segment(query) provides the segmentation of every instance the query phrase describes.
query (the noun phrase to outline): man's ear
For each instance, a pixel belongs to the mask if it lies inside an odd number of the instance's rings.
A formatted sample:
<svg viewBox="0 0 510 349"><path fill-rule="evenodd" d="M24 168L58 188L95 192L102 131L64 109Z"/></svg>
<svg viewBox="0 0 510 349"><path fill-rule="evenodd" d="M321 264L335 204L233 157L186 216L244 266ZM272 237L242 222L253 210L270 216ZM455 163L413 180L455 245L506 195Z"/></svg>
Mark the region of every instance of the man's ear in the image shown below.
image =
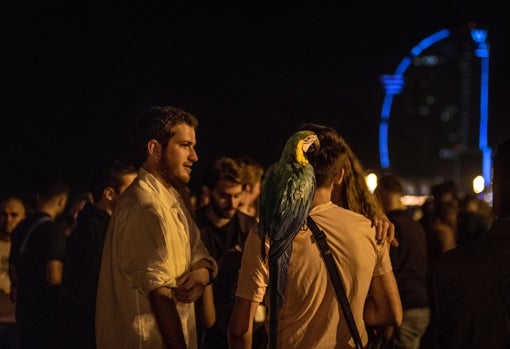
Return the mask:
<svg viewBox="0 0 510 349"><path fill-rule="evenodd" d="M162 147L160 143L156 140L154 139L150 139L147 145L147 148L149 156L155 158L159 160L161 156L162 151Z"/></svg>
<svg viewBox="0 0 510 349"><path fill-rule="evenodd" d="M60 194L53 200L54 204L55 202L58 208L59 208L60 212L64 212L65 211L68 199L68 195L66 194Z"/></svg>
<svg viewBox="0 0 510 349"><path fill-rule="evenodd" d="M344 173L345 172L343 168L342 168L340 172L335 176L334 184L336 185L340 185L343 179Z"/></svg>
<svg viewBox="0 0 510 349"><path fill-rule="evenodd" d="M114 196L116 193L116 191L111 187L107 187L103 189L103 195L108 201L112 201L114 200Z"/></svg>

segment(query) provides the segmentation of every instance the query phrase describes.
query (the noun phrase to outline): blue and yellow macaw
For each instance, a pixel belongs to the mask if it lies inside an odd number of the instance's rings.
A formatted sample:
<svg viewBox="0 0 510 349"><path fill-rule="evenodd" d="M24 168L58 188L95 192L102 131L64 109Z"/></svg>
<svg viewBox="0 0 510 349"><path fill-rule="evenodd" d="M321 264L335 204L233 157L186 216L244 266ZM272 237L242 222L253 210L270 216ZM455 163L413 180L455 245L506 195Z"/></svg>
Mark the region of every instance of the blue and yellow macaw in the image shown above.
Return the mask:
<svg viewBox="0 0 510 349"><path fill-rule="evenodd" d="M268 167L261 184L259 230L262 243L262 253L264 260L266 256L265 241L269 239L269 256L268 260L269 268L269 303L270 329L269 340L270 348L276 348L278 325L278 314L282 304L291 253L292 242L296 235L305 225L315 191L316 184L314 170L307 160L306 153L317 150L319 146L319 141L317 135L311 131L303 130L295 133L287 140L279 161Z"/></svg>

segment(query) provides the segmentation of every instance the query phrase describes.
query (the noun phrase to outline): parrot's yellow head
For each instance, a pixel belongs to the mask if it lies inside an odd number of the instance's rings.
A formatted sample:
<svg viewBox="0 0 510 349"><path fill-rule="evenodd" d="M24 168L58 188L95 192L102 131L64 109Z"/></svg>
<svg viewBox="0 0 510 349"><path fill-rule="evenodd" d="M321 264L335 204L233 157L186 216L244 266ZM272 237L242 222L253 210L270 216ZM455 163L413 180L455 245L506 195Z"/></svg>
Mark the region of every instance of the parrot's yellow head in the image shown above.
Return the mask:
<svg viewBox="0 0 510 349"><path fill-rule="evenodd" d="M301 136L298 141L296 145L295 152L295 157L298 162L304 164L309 164L305 154L310 151L316 151L320 145L319 140L317 135L311 131L305 131L307 130L298 132Z"/></svg>

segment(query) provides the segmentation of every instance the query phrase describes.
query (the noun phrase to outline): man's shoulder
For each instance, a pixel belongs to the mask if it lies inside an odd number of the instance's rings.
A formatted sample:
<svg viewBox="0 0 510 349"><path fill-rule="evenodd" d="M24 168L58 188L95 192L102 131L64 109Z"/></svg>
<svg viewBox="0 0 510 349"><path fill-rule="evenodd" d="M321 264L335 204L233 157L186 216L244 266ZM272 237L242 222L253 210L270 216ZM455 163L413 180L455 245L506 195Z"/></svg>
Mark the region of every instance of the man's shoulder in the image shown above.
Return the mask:
<svg viewBox="0 0 510 349"><path fill-rule="evenodd" d="M468 269L467 266L473 263L484 262L488 259L486 258L495 252L491 251L480 244L479 239L474 239L463 244L445 252L436 260L436 268L439 269L457 266L463 269Z"/></svg>
<svg viewBox="0 0 510 349"><path fill-rule="evenodd" d="M335 222L335 225L345 227L343 228L349 229L356 226L356 230L365 229L373 229L371 220L361 214L351 210L344 208L333 203L329 202L329 203L322 204L315 207L311 210L310 215L314 219L316 218L320 221L328 221Z"/></svg>
<svg viewBox="0 0 510 349"><path fill-rule="evenodd" d="M246 214L240 211L236 211L238 212L236 213L240 227L242 231L248 233L250 229L254 226L258 224L258 222L256 218L252 216Z"/></svg>
<svg viewBox="0 0 510 349"><path fill-rule="evenodd" d="M346 219L360 223L368 224L372 224L371 220L369 219L365 216L359 213L352 210L337 206L337 210L336 215L340 215Z"/></svg>
<svg viewBox="0 0 510 349"><path fill-rule="evenodd" d="M161 199L157 192L150 187L151 186L144 185L142 181L137 181L124 191L122 195L118 199L116 204L116 208L121 207L124 209L130 209L141 206L157 206ZM165 193L169 197L173 195L170 193Z"/></svg>

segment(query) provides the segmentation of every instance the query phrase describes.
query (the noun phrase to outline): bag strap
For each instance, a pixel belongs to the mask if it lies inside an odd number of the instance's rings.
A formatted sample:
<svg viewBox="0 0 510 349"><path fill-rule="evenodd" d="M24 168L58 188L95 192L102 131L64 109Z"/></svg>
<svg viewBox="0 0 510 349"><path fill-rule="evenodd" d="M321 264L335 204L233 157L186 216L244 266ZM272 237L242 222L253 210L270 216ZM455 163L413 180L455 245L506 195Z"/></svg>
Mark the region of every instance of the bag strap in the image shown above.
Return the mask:
<svg viewBox="0 0 510 349"><path fill-rule="evenodd" d="M363 347L361 339L354 320L350 305L347 298L344 285L335 260L327 242L325 233L320 229L312 218L308 215L307 220L307 224L312 232L314 237L317 242L327 268L330 278L335 289L336 294L344 315L347 321L349 329L358 349L362 349Z"/></svg>
<svg viewBox="0 0 510 349"><path fill-rule="evenodd" d="M25 252L26 246L30 236L33 231L38 226L44 222L53 220L48 216L42 216L34 221L24 234L24 236L19 249L19 258Z"/></svg>

